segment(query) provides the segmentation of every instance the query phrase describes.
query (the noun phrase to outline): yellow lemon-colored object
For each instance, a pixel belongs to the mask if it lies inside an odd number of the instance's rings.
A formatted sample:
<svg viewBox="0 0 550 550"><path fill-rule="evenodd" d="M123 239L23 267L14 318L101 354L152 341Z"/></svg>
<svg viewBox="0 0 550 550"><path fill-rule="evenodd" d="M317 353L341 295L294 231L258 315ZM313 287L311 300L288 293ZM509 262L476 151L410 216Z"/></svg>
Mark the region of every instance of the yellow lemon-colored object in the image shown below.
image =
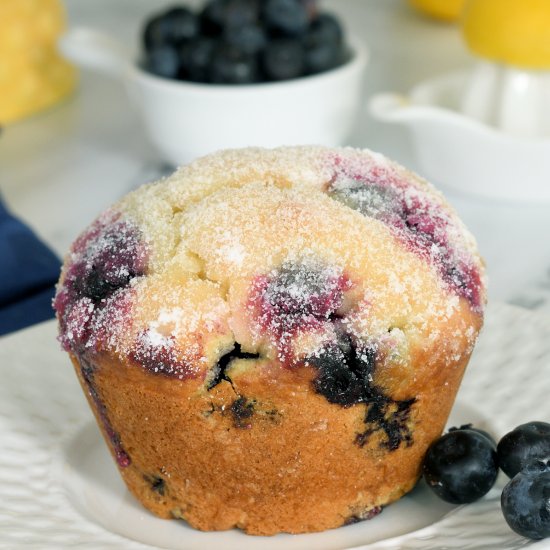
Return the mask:
<svg viewBox="0 0 550 550"><path fill-rule="evenodd" d="M65 14L60 0L0 0L0 125L16 121L52 105L74 90L76 76L74 68L59 55L56 48L56 40L65 27Z"/></svg>
<svg viewBox="0 0 550 550"><path fill-rule="evenodd" d="M409 0L409 3L414 7L420 11L435 18L447 21L456 21L459 17L465 0Z"/></svg>
<svg viewBox="0 0 550 550"><path fill-rule="evenodd" d="M467 0L463 10L462 31L469 48L476 54L482 57L520 67L534 69L550 69L550 0Z"/></svg>

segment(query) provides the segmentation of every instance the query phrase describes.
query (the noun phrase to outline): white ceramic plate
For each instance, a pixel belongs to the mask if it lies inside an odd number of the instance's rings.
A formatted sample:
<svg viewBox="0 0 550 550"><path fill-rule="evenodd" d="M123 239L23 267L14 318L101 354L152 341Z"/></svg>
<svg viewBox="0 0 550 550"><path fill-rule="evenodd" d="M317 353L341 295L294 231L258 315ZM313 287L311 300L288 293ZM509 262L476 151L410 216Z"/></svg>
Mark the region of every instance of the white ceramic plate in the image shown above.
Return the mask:
<svg viewBox="0 0 550 550"><path fill-rule="evenodd" d="M471 505L455 508L438 500L421 483L413 492L372 520L322 533L295 536L249 537L237 531L204 533L193 530L180 521L166 521L155 518L134 501L126 491L102 441L66 356L60 352L55 339L55 324L50 322L0 340L0 548L13 550L78 548L129 550L155 547L179 549L308 549L323 550L349 548L382 549L437 549L452 548L485 549L550 548L550 541L531 542L509 531L500 511L500 491L506 480L502 474L494 489L483 500ZM522 422L536 419L550 421L550 317L505 305L493 305L488 311L486 324L458 397L450 424L473 422L499 436Z"/></svg>

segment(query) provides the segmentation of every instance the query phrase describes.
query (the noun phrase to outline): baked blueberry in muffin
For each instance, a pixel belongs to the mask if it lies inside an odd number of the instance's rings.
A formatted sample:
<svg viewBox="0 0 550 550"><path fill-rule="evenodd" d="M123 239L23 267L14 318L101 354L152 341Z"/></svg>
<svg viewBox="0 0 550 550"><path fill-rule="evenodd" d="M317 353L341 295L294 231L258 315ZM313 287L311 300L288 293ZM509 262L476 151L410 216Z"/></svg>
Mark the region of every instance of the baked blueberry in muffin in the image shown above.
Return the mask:
<svg viewBox="0 0 550 550"><path fill-rule="evenodd" d="M68 351L98 423L130 491L156 516L181 518L200 530L219 530L238 527L251 534L298 533L323 530L370 518L415 486L427 447L442 431L481 325L485 300L484 271L472 237L440 194L428 183L380 155L364 150L299 147L224 151L198 160L166 179L137 189L98 218L76 241L66 259L55 302L62 345Z"/></svg>

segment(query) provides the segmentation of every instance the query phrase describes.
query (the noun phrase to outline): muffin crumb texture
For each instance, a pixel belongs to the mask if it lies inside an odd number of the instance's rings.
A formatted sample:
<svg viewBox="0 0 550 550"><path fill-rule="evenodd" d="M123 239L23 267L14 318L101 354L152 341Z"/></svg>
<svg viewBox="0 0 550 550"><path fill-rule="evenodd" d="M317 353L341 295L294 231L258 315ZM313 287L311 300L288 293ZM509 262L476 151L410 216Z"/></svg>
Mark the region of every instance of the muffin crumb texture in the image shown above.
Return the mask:
<svg viewBox="0 0 550 550"><path fill-rule="evenodd" d="M380 155L365 150L297 147L292 148L231 150L210 155L178 170L170 177L136 190L98 218L74 243L66 259L55 301L62 346L68 351L94 414L130 491L152 512L163 518L179 518L202 530L242 529L251 534L300 533L328 529L372 518L414 486L427 447L442 431L482 322L485 293L483 266L472 237L442 196L428 183Z"/></svg>

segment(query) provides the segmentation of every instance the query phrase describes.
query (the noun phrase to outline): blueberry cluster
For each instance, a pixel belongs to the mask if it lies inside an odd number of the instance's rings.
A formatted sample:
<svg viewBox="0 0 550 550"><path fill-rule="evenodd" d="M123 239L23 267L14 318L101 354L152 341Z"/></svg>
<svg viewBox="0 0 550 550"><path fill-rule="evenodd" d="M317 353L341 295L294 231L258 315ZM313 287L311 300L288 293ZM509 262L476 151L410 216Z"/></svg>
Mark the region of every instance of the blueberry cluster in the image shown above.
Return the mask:
<svg viewBox="0 0 550 550"><path fill-rule="evenodd" d="M327 71L340 65L346 60L347 54L342 27L337 18L330 14L319 12L315 0L209 0L203 8L197 13L184 6L176 6L152 17L146 22L143 32L144 59L143 66L147 71L162 77L203 83L222 84L246 84L286 80Z"/></svg>
<svg viewBox="0 0 550 550"><path fill-rule="evenodd" d="M535 540L550 537L550 424L542 422L530 422L519 426L504 436L497 444L488 433L474 428L470 425L454 428L434 442L429 448L424 460L423 471L426 482L436 495L448 502L459 504L470 503L484 496L494 485L500 467L511 479L502 491L501 504L504 517L511 528L521 535Z"/></svg>

